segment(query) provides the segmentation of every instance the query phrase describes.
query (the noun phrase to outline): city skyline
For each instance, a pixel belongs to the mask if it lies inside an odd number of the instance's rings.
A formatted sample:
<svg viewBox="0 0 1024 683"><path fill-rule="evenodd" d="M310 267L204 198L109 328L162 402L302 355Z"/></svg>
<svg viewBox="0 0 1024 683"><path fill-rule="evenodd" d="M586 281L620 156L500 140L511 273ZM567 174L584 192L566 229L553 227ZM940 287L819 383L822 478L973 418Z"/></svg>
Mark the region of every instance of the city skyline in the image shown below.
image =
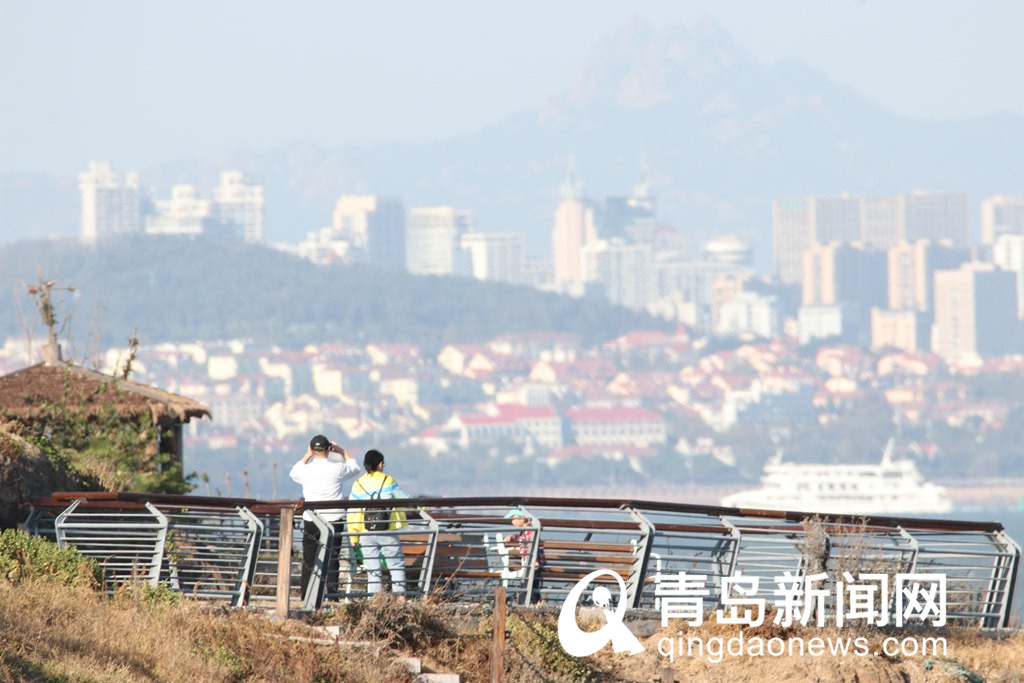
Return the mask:
<svg viewBox="0 0 1024 683"><path fill-rule="evenodd" d="M772 202L774 270L760 277L752 267L751 246L734 235L721 235L688 252L675 229L658 222L657 201L643 174L630 195L588 199L571 155L551 224L552 256L540 260L551 275L523 279L522 234L478 232L472 210L450 206L404 207L400 198L385 199L374 195L343 195L337 199L329 227L309 232L302 243L271 245L320 265L363 264L425 276L457 276L529 286L547 292L605 301L681 324L698 334L742 339L796 337L801 345L834 339L873 349L932 350L948 360L1013 354L1022 350L1024 331L1018 314L1024 279L1020 248L1024 227L1018 208L1024 199L999 195L982 200L983 240L971 240L966 195L909 192L897 195L779 198ZM224 172L211 200L201 199L194 186L176 185L169 201L143 197L136 173L116 174L107 163L93 162L81 178L82 243L89 246L130 233L240 240L260 244L247 225L263 225L263 187L236 171ZM799 308L792 302L797 286L800 290Z"/></svg>

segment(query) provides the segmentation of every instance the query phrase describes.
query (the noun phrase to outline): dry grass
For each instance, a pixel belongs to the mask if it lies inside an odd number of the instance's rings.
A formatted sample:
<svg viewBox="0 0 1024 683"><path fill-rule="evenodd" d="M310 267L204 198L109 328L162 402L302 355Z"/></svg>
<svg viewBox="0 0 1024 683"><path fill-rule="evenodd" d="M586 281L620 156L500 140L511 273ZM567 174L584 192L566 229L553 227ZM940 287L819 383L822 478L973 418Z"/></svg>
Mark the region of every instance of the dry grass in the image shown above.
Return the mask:
<svg viewBox="0 0 1024 683"><path fill-rule="evenodd" d="M392 651L421 658L428 670L458 673L464 683L485 683L489 680L491 617L486 608L482 606L471 612L463 611L458 618L453 618L444 606L433 600L396 601L386 593L369 602L352 602L323 617L326 623L342 626L344 637L380 642ZM558 645L554 615L514 610L508 615L506 630L509 635L505 656L506 681L510 683L543 683L551 681L615 680L602 675L586 663L569 656Z"/></svg>
<svg viewBox="0 0 1024 683"><path fill-rule="evenodd" d="M64 588L45 582L26 582L16 586L0 581L0 681L179 681L343 681L350 682L407 681L411 677L393 660L365 650L345 650L289 640L290 635L310 635L307 626L296 622L276 623L256 614L235 610L218 610L164 599L161 593L126 593L111 599L87 589Z"/></svg>
<svg viewBox="0 0 1024 683"><path fill-rule="evenodd" d="M769 623L757 628L744 628L711 622L693 629L671 626L642 641L647 651L633 657L614 655L609 647L589 659L600 669L613 671L619 680L640 681L656 680L664 666L671 666L676 680L706 683L766 683L770 681L806 681L846 683L863 683L867 681L883 683L968 683L975 681L1010 683L1024 683L1024 632L999 638L976 631L913 632L803 627L783 628ZM659 639L697 636L706 643L716 637L727 641L742 631L746 642L755 636L794 641L794 655L725 657L717 664L705 656L679 657L672 663L658 652ZM887 657L881 654L883 640L891 635L900 638L915 636L946 636L948 644L947 656ZM801 656L795 638L803 639L805 646L813 637L832 638L858 636L867 638L867 656L842 656L826 654L819 657Z"/></svg>
<svg viewBox="0 0 1024 683"><path fill-rule="evenodd" d="M289 636L311 636L309 625L296 619L280 623L251 612L212 608L185 602L165 591L125 592L111 599L90 590L34 581L15 586L0 581L0 681L343 681L398 683L412 679L395 659L400 654L419 656L430 670L458 672L466 683L488 681L490 618L485 609L453 618L446 608L430 601L398 602L384 594L371 602L349 604L316 616L317 622L340 625L344 640L370 640L378 647L360 648L329 646L289 640ZM1024 633L998 639L970 631L946 632L950 647L946 658L853 656L726 657L720 664L698 657L683 657L672 664L676 680L720 682L815 681L926 683L969 681L965 673L975 672L987 682L1024 682ZM512 683L551 681L649 681L658 679L667 660L658 653L659 638L691 634L705 639L734 637L742 630L746 639L865 636L871 651L880 650L882 639L892 633L764 626L753 630L710 622L692 631L672 626L642 640L647 651L632 658L615 654L608 648L582 661L567 656L557 643L555 611L539 612L513 609L508 618L509 643L506 652L506 680ZM591 630L603 624L581 616L581 627ZM456 637L459 633L485 637Z"/></svg>

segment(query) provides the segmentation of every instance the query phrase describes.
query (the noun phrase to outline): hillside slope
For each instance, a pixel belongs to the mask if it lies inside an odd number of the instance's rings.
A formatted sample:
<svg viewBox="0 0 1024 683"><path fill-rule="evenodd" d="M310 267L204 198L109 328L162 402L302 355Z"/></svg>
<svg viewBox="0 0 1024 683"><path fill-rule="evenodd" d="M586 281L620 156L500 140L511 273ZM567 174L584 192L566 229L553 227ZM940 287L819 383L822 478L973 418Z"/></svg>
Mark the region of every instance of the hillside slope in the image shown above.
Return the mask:
<svg viewBox="0 0 1024 683"><path fill-rule="evenodd" d="M182 238L139 237L119 239L91 250L74 242L23 242L0 248L0 273L11 296L0 297L0 338L25 335L25 326L42 335L22 283L36 282L39 272L77 290L62 294L64 308L72 311L72 338L83 351L123 342L134 330L144 342L246 338L288 345L328 341L359 343L373 341L414 342L429 347L452 341L482 341L506 333L547 331L576 334L591 342L613 337L632 328L666 328L664 321L595 300L567 298L526 288L454 277L416 276L363 266L319 266L267 247Z"/></svg>

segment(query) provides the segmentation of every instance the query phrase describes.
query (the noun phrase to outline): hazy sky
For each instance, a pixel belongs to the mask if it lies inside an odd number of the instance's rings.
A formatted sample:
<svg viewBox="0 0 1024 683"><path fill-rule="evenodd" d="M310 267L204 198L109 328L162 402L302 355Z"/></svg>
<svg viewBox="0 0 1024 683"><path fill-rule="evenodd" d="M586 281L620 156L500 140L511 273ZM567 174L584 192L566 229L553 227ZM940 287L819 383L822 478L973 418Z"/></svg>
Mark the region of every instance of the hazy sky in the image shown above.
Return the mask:
<svg viewBox="0 0 1024 683"><path fill-rule="evenodd" d="M793 57L860 91L894 111L914 117L951 118L998 112L1024 113L1024 52L1020 40L1024 3L1017 0L894 0L608 1L588 0L303 2L179 0L158 2L97 0L57 2L0 0L0 171L44 171L71 175L92 159L109 159L122 171L180 157L213 157L239 145L260 150L297 139L326 144L426 141L466 133L517 111L534 109L570 86L596 43L635 17L657 24L711 17L730 34L735 43L765 63Z"/></svg>

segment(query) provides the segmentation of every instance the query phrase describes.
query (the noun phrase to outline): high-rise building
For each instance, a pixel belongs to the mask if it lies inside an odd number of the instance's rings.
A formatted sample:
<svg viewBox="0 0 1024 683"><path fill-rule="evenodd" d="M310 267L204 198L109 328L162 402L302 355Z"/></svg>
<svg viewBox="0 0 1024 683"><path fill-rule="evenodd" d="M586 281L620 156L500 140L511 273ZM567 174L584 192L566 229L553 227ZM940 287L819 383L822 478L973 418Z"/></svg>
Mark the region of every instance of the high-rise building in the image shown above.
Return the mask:
<svg viewBox="0 0 1024 683"><path fill-rule="evenodd" d="M146 234L184 235L195 236L204 234L210 213L210 201L201 197L193 185L175 185L172 189L170 200L159 200L155 202L155 213L146 217Z"/></svg>
<svg viewBox="0 0 1024 683"><path fill-rule="evenodd" d="M864 316L860 306L848 303L840 303L832 305L801 306L798 312L798 336L800 344L806 344L815 340L832 339L848 343L860 344L868 341L867 329L863 322Z"/></svg>
<svg viewBox="0 0 1024 683"><path fill-rule="evenodd" d="M780 280L786 283L800 283L803 277L803 254L805 249L816 242L814 227L814 199L809 197L774 199L772 209L774 265Z"/></svg>
<svg viewBox="0 0 1024 683"><path fill-rule="evenodd" d="M948 359L1000 355L1018 350L1020 330L1017 315L1017 287L1014 273L1002 270L992 264L973 262L964 264L958 270L941 270L935 272L935 313L932 334L932 351Z"/></svg>
<svg viewBox="0 0 1024 683"><path fill-rule="evenodd" d="M553 288L554 278L553 263L549 260L541 259L532 259L524 258L522 262L522 269L521 282L523 285L542 290L550 290Z"/></svg>
<svg viewBox="0 0 1024 683"><path fill-rule="evenodd" d="M904 212L903 195L889 195L885 196L868 196L860 199L860 239L863 243L881 247L886 247L899 243Z"/></svg>
<svg viewBox="0 0 1024 683"><path fill-rule="evenodd" d="M713 329L713 309L716 302L716 283L725 277L744 281L753 274L752 268L746 265L718 261L665 259L654 258L655 294L662 303L675 302L683 302L693 305L687 307L692 312L688 323L708 332Z"/></svg>
<svg viewBox="0 0 1024 683"><path fill-rule="evenodd" d="M788 283L800 283L803 275L803 253L807 247L818 244L854 241L858 239L860 220L860 199L855 197L843 196L834 198L801 197L778 199L773 202L773 236L776 268L781 280Z"/></svg>
<svg viewBox="0 0 1024 683"><path fill-rule="evenodd" d="M983 200L981 204L981 218L982 242L986 244L993 244L1001 234L1024 234L1024 196L1008 196L998 195Z"/></svg>
<svg viewBox="0 0 1024 683"><path fill-rule="evenodd" d="M813 214L814 224L812 234L816 244L825 244L834 242L845 243L860 241L862 235L861 226L861 208L862 198L846 195L842 195L838 197L819 197L814 199Z"/></svg>
<svg viewBox="0 0 1024 683"><path fill-rule="evenodd" d="M720 336L738 336L751 334L763 338L773 338L779 336L781 330L778 301L776 297L743 290L719 306L715 317L714 332Z"/></svg>
<svg viewBox="0 0 1024 683"><path fill-rule="evenodd" d="M355 248L365 248L367 242L369 215L377 209L378 197L374 195L343 195L337 200L332 219L332 228L335 237L349 241Z"/></svg>
<svg viewBox="0 0 1024 683"><path fill-rule="evenodd" d="M612 303L635 309L642 309L654 299L655 278L653 254L649 246L641 244L630 244L620 240L599 240L583 247L583 279L587 282L601 283L608 300Z"/></svg>
<svg viewBox="0 0 1024 683"><path fill-rule="evenodd" d="M960 246L970 244L970 225L967 196L963 194L947 194L916 191L902 196L904 207L903 224L896 241L912 242L923 239L936 242L947 241L953 245Z"/></svg>
<svg viewBox="0 0 1024 683"><path fill-rule="evenodd" d="M406 266L406 219L404 207L399 199L374 197L374 208L366 212L366 251L368 263L388 270L404 270Z"/></svg>
<svg viewBox="0 0 1024 683"><path fill-rule="evenodd" d="M1003 269L1015 273L1017 287L1018 315L1024 314L1024 234L1004 233L997 237L993 246L993 262Z"/></svg>
<svg viewBox="0 0 1024 683"><path fill-rule="evenodd" d="M656 238L656 202L650 190L647 180L646 166L641 171L641 180L634 188L631 196L606 198L598 220L598 231L600 239L620 239L643 243L653 242Z"/></svg>
<svg viewBox="0 0 1024 683"><path fill-rule="evenodd" d="M886 277L886 255L884 251L870 249L858 244L830 244L809 246L804 253L804 272L802 288L802 305L807 306L829 306L841 303L859 304L865 312L873 306L884 306L887 298Z"/></svg>
<svg viewBox="0 0 1024 683"><path fill-rule="evenodd" d="M210 204L210 223L247 243L262 243L264 238L264 218L263 214L264 196L262 184L245 176L239 171L225 171L220 174L220 183L214 192L214 197Z"/></svg>
<svg viewBox="0 0 1024 683"><path fill-rule="evenodd" d="M522 283L522 236L514 233L488 233L472 232L461 235L461 247L469 252L473 277L480 280L500 281L515 284Z"/></svg>
<svg viewBox="0 0 1024 683"><path fill-rule="evenodd" d="M926 350L930 345L930 316L920 311L912 309L892 310L871 308L871 348L875 350L889 348L901 349L907 351L917 351Z"/></svg>
<svg viewBox="0 0 1024 683"><path fill-rule="evenodd" d="M972 258L968 247L957 247L947 244L937 244L928 240L919 240L912 243L900 243L889 248L887 254L888 288L888 308L894 311L903 310L914 310L928 313L932 312L932 301L934 290L933 280L935 271L955 269Z"/></svg>
<svg viewBox="0 0 1024 683"><path fill-rule="evenodd" d="M552 249L554 268L554 279L556 284L579 283L583 281L583 247L598 240L593 207L583 199L581 186L576 177L574 161L570 159L567 178L561 189L561 200L555 212L552 240Z"/></svg>
<svg viewBox="0 0 1024 683"><path fill-rule="evenodd" d="M121 176L113 171L110 164L105 162L90 162L88 171L79 175L79 187L81 194L81 237L83 242L91 245L111 236L138 233L143 230L142 203L137 173L127 173Z"/></svg>
<svg viewBox="0 0 1024 683"><path fill-rule="evenodd" d="M967 195L914 192L907 194L884 196L842 196L834 198L802 197L778 199L773 202L773 244L776 270L781 280L788 283L799 283L803 275L802 254L806 247L817 244L859 242L867 246L884 248L900 243L926 239L937 242L944 240L958 246L970 243Z"/></svg>
<svg viewBox="0 0 1024 683"><path fill-rule="evenodd" d="M406 219L406 269L413 274L436 275L469 274L460 272L459 261L456 252L460 244L461 234L472 231L473 221L471 212L448 207L411 208Z"/></svg>

